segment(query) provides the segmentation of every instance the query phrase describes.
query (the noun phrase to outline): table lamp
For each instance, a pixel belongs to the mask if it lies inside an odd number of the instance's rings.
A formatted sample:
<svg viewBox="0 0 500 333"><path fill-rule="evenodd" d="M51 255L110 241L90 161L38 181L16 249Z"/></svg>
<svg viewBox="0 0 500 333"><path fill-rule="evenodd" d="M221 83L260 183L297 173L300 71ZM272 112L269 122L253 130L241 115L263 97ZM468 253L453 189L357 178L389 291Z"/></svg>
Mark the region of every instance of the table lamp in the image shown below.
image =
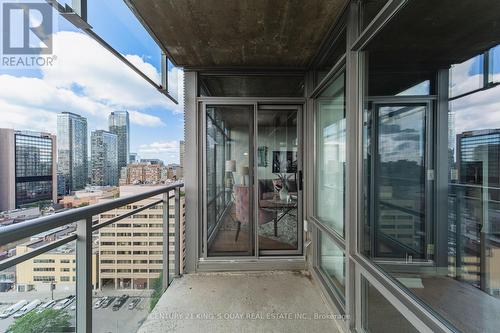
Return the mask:
<svg viewBox="0 0 500 333"><path fill-rule="evenodd" d="M246 186L246 176L249 175L249 167L247 166L242 166L240 169L240 173L242 176L242 182L243 186Z"/></svg>
<svg viewBox="0 0 500 333"><path fill-rule="evenodd" d="M236 161L234 160L226 160L225 164L226 178L226 188L232 189L231 188L233 187L234 183L234 179L233 172L237 171L236 170Z"/></svg>

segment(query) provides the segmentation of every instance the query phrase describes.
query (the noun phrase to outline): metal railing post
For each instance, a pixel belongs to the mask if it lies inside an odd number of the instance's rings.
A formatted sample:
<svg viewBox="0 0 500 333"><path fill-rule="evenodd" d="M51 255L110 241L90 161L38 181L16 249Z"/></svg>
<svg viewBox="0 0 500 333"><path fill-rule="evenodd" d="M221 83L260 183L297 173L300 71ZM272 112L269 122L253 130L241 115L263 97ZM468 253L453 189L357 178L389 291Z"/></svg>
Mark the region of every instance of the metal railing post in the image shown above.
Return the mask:
<svg viewBox="0 0 500 333"><path fill-rule="evenodd" d="M162 225L163 231L163 262L162 260L163 268L163 274L162 285L164 290L168 289L169 281L169 197L170 191L168 191L163 194L163 227Z"/></svg>
<svg viewBox="0 0 500 333"><path fill-rule="evenodd" d="M92 217L87 217L86 219L78 221L76 232L77 236L76 245L76 328L77 333L92 333Z"/></svg>
<svg viewBox="0 0 500 333"><path fill-rule="evenodd" d="M178 188L175 188L175 276L178 277L180 276L180 221L180 211L181 213L180 204L180 187L176 187Z"/></svg>

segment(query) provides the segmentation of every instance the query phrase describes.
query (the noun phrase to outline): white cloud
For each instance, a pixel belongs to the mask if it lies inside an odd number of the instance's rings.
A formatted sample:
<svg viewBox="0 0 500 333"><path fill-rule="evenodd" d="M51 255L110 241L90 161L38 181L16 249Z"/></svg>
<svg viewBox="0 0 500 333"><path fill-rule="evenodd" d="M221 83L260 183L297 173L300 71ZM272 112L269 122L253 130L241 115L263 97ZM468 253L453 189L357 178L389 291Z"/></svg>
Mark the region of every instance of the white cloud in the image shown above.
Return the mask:
<svg viewBox="0 0 500 333"><path fill-rule="evenodd" d="M165 125L159 117L154 116L147 114L135 111L129 111L130 119L131 122L142 126L155 127L159 126L163 126Z"/></svg>
<svg viewBox="0 0 500 333"><path fill-rule="evenodd" d="M54 53L57 57L54 67L41 67L42 77L20 77L4 74L0 76L0 100L2 119L2 127L25 129L34 129L55 119L55 113L70 111L92 118L99 124L104 124L110 112L116 110L129 110L131 117L131 122L141 126L156 127L165 125L159 117L141 112L140 110L154 108L177 113L182 110L182 106L175 105L167 98L126 65L88 36L81 33L65 31L53 34ZM126 55L127 59L153 79L159 80L160 75L152 65L145 62L137 55ZM56 127L52 125L43 127L54 133Z"/></svg>
<svg viewBox="0 0 500 333"><path fill-rule="evenodd" d="M172 140L174 141L154 142L149 144L141 145L139 149L139 153L141 154L154 153L158 154L159 153L179 153L179 141Z"/></svg>

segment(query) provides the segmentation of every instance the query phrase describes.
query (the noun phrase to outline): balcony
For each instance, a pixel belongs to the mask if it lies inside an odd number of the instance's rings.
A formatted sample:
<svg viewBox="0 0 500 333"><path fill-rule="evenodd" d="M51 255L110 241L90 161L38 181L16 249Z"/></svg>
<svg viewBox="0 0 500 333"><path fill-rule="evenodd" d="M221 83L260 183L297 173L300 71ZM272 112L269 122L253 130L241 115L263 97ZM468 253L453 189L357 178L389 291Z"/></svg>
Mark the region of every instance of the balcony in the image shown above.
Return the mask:
<svg viewBox="0 0 500 333"><path fill-rule="evenodd" d="M68 233L61 237L33 241L27 245L27 250L0 262L0 271L6 272L15 267L20 275L28 262L42 275L59 269L58 262L75 263L69 268L60 270L67 272L76 270L73 286L63 285L58 278L48 279L46 288L39 284L25 285L26 290L12 292L2 298L2 302L12 306L22 298L36 305L30 312L35 313L53 298L56 302L53 307L68 300L67 304L59 306L68 313L70 325L65 331L92 332L118 331L123 332L193 332L197 331L218 332L226 330L260 331L313 332L337 331L336 318L322 296L320 288L306 271L229 272L181 274L183 266L180 231L181 193L182 183L146 192L12 225L0 229L1 244L13 243L68 226L75 226ZM110 242L109 233L117 222L135 221L135 216L158 206L165 207L164 213L169 211L172 206L175 213L175 223L166 223L163 229L172 228L175 233L174 245L164 242L162 258L164 264L142 265L141 258L151 259L151 256L133 255L134 259L108 264L105 252L114 247L107 244L95 251L95 236L105 233L104 242ZM159 267L161 272L160 286L142 286L139 282L148 280L143 268ZM122 294L130 295L130 302L126 300L120 312L111 312ZM95 308L104 295L116 298L105 308ZM127 310L134 301L142 299L138 306L151 311L149 315L144 311ZM146 303L150 298L148 287L156 290L157 303ZM4 331L11 316L15 316L15 312L1 321ZM95 278L93 266L101 265L99 277ZM122 318L123 322L118 322L118 315L127 316L132 313L132 318ZM115 216L97 220L93 216ZM124 208L131 205L136 208L128 211ZM163 215L164 222L168 221L168 213ZM130 278L133 269L139 271ZM67 256L61 260L60 253ZM152 200L144 206L145 200ZM143 237L131 237L135 240Z"/></svg>
<svg viewBox="0 0 500 333"><path fill-rule="evenodd" d="M271 271L269 272L237 272L188 274L179 279L175 279L160 299L156 306L138 331L140 333L165 332L238 332L338 332L334 317L321 296L321 292L308 273L303 271Z"/></svg>

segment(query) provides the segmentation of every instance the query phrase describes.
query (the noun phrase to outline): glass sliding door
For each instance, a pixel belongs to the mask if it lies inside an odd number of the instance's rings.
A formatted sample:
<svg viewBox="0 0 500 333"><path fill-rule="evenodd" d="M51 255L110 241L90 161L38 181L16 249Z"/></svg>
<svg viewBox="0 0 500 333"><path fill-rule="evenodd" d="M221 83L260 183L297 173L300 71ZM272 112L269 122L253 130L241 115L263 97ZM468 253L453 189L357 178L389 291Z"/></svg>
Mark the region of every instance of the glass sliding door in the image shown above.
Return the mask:
<svg viewBox="0 0 500 333"><path fill-rule="evenodd" d="M258 245L261 254L277 254L284 250L288 253L294 253L298 252L301 231L299 227L301 176L299 145L300 145L299 130L299 109L295 106L283 106L261 105L258 110L257 119L257 181L256 218L258 225Z"/></svg>
<svg viewBox="0 0 500 333"><path fill-rule="evenodd" d="M301 117L301 107L296 105L259 105L258 109L255 104L243 105L223 104L206 104L204 110L205 151L204 160L205 210L204 239L207 257L297 255L302 254L302 177L300 121Z"/></svg>
<svg viewBox="0 0 500 333"><path fill-rule="evenodd" d="M205 196L207 249L208 256L234 256L241 255L248 256L253 254L254 236L253 238L252 208L253 192L251 180L253 157L253 129L254 105L206 105L205 110Z"/></svg>

